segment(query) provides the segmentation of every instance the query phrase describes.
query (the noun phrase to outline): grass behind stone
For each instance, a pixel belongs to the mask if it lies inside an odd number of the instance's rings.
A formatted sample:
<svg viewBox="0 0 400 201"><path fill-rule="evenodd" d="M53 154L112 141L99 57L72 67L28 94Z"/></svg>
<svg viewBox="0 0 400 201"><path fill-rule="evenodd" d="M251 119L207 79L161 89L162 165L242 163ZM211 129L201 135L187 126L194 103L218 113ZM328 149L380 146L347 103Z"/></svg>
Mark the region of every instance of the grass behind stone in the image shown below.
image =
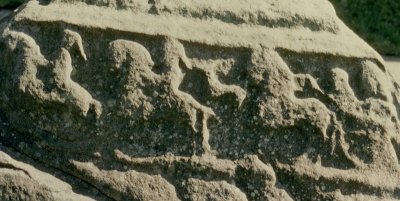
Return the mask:
<svg viewBox="0 0 400 201"><path fill-rule="evenodd" d="M15 8L17 7L26 1L27 0L0 0L0 8Z"/></svg>
<svg viewBox="0 0 400 201"><path fill-rule="evenodd" d="M386 55L400 56L400 1L398 0L330 0L334 5L339 16L345 23L379 52Z"/></svg>

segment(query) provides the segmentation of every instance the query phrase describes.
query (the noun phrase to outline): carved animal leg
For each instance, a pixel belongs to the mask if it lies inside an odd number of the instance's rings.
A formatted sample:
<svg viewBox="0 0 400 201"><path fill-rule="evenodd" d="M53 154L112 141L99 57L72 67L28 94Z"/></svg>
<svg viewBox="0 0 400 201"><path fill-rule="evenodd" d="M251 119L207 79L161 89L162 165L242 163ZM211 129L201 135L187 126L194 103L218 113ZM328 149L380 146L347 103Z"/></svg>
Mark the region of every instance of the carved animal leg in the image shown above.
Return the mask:
<svg viewBox="0 0 400 201"><path fill-rule="evenodd" d="M208 155L212 154L211 146L209 144L209 133L208 129L207 124L208 119L213 116L216 116L212 109L201 104L196 100L189 94L179 90L179 86L181 85L184 76L181 70L183 68L182 63L184 64L186 68L190 68L191 66L188 59L185 54L184 47L178 41L171 39L166 39L165 45L165 55L166 65L169 66L170 70L169 74L171 83L171 89L175 96L176 96L186 104L185 108L186 112L190 115L191 125L194 131L197 132L198 130L196 127L196 122L199 121L196 116L198 110L202 113L201 128L202 147L204 154Z"/></svg>

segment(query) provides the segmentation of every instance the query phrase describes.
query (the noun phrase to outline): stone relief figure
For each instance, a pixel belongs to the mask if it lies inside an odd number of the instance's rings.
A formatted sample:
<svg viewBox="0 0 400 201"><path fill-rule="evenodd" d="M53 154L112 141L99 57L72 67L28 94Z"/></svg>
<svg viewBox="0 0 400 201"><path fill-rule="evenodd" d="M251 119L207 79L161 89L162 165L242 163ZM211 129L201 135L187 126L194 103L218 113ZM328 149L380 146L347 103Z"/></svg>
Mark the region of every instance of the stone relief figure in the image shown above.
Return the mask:
<svg viewBox="0 0 400 201"><path fill-rule="evenodd" d="M101 114L102 110L100 102L94 99L88 91L71 79L71 74L73 70L71 56L69 52L76 47L85 60L86 56L84 52L81 37L75 32L65 29L61 47L56 58L52 61L47 59L42 55L39 47L33 38L23 33L17 32L10 32L9 39L13 51L19 51L25 58L17 64L16 70L17 69L21 71L21 75L18 80L18 86L22 93L31 96L36 100L54 102L65 104L74 110L76 110L84 116L92 109L96 117L99 118ZM42 80L38 77L42 71L47 71L47 73L52 74L52 78L49 80Z"/></svg>
<svg viewBox="0 0 400 201"><path fill-rule="evenodd" d="M115 151L115 158L122 163L140 172L141 171L152 174L160 169L173 169L177 171L185 171L180 167L186 167L190 164L198 164L201 168L192 168L192 172L200 175L204 174L200 169L205 168L205 175L214 175L213 179L218 184L223 186L215 186L215 188L231 188L236 189L236 187L228 183L222 185L223 180L232 183L239 182L243 184L238 187L247 193L254 189L258 192L257 195L260 199L268 199L275 197L282 199L290 200L289 196L282 190L276 187L276 177L270 165L266 165L259 159L257 155L249 155L237 160L233 162L226 159L220 159L216 157L217 151L212 150L209 141L209 133L207 123L208 119L216 116L211 108L203 105L193 98L190 94L180 90L180 86L184 78L183 67L189 70L193 68L190 61L187 57L183 45L178 41L167 37L162 40L162 49L161 62L166 71L160 74L156 74L152 70L154 63L148 50L142 45L137 42L125 40L116 40L111 42L109 46L112 54L112 66L121 74L119 88L120 95L117 100L120 104L124 113L131 114L126 117L131 118L136 113L145 116L149 115L153 112L153 106L151 102L141 90L144 80L149 81L153 84L160 83L165 80L169 85L169 93L176 101L181 102L186 113L191 117L192 129L202 135L202 153L193 153L192 157L176 156L172 154L168 154L156 157L145 157L141 158L129 156L117 149ZM219 83L215 74L211 69L206 69L210 76L209 81L212 87L223 90L220 95L226 93L231 93L237 95L239 106L243 102L246 92L242 89L236 86L226 85ZM176 185L180 188L190 192L202 183L205 185L213 184L213 182L200 180L194 183L188 177L189 181L187 187ZM73 163L77 168L81 168L87 172L91 172L86 168L92 164L87 163ZM167 172L162 173L174 177L177 172ZM202 119L197 119L198 113L201 113ZM244 178L251 174L255 177ZM247 189L254 184L253 189ZM108 174L104 170L101 174ZM200 121L200 129L198 128L199 124L197 121ZM240 194L232 194L233 197ZM251 196L250 192L247 196ZM93 179L92 176L88 179Z"/></svg>
<svg viewBox="0 0 400 201"><path fill-rule="evenodd" d="M110 49L112 56L113 67L118 70L121 75L119 87L122 88L118 100L125 114L132 117L132 115L139 115L145 118L153 112L154 106L148 98L142 91L144 80L153 84L160 83L163 81L169 84L168 90L173 99L181 103L185 112L189 115L193 131L201 135L202 141L202 149L205 155L213 153L208 142L208 132L207 121L212 117L216 117L212 109L201 104L197 101L189 94L180 90L179 88L184 78L181 68L191 68L190 60L186 57L183 46L177 41L166 37L162 44L163 55L162 56L162 65L166 68L166 72L160 75L153 72L152 69L154 63L147 49L138 43L125 40L117 40L110 43ZM198 112L201 113L201 119L197 119Z"/></svg>
<svg viewBox="0 0 400 201"><path fill-rule="evenodd" d="M54 68L53 70L54 74L54 80L57 87L61 93L67 93L63 96L71 98L71 104L78 106L81 110L83 115L86 115L91 108L95 114L98 119L102 112L101 103L93 98L91 94L79 84L75 82L71 79L71 74L73 69L72 64L72 60L69 52L72 48L76 48L84 60L88 60L83 49L82 40L79 34L75 32L68 30L64 31L63 47L61 49L59 57L53 62Z"/></svg>
<svg viewBox="0 0 400 201"><path fill-rule="evenodd" d="M91 0L56 0L52 1L30 1L18 12L0 22L0 142L35 160L41 161L78 181L85 182L84 189L95 189L104 200L239 200L243 201L286 200L367 200L399 199L400 107L400 86L386 70L380 56L353 33L338 19L328 1L286 0L184 0L152 1L142 0L107 0L95 2ZM34 175L23 166L13 166L0 152L0 170L7 169L35 179ZM67 181L76 189L82 188L77 183ZM0 188L8 180L0 176Z"/></svg>
<svg viewBox="0 0 400 201"><path fill-rule="evenodd" d="M178 98L184 103L183 107L185 111L190 115L191 125L194 131L201 133L202 137L202 147L204 154L213 154L211 148L208 142L209 138L209 133L207 125L209 118L215 117L214 111L210 108L201 104L196 100L189 94L180 90L179 88L184 78L181 68L186 68L190 69L192 68L191 64L186 56L185 51L183 45L176 40L166 37L163 45L164 55L162 55L162 59L167 69L166 75L166 79L170 82L170 89L172 90L172 94ZM201 112L201 119L197 119L197 112ZM200 128L196 127L197 122L201 122L200 124Z"/></svg>
<svg viewBox="0 0 400 201"><path fill-rule="evenodd" d="M145 80L154 84L160 79L160 76L152 72L151 68L154 64L148 51L141 45L139 43L125 40L118 40L111 42L109 46L112 53L113 67L117 70L120 75L119 88L118 101L124 114L131 118L138 118L139 115L147 118L151 113L154 108L146 96L141 89L144 87ZM139 109L142 112L138 112Z"/></svg>

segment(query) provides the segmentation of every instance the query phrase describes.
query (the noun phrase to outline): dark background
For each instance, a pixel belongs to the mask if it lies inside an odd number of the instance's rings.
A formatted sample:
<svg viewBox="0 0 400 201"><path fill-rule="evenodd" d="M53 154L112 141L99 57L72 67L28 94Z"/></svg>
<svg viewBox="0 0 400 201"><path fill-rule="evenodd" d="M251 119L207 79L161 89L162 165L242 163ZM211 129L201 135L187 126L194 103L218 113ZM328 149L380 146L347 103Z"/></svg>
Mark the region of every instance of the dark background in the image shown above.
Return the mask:
<svg viewBox="0 0 400 201"><path fill-rule="evenodd" d="M24 0L0 0L0 8L15 8L17 7L24 2L26 1Z"/></svg>
<svg viewBox="0 0 400 201"><path fill-rule="evenodd" d="M372 46L381 54L393 56L400 56L400 0L329 0L334 6L339 17L352 29Z"/></svg>

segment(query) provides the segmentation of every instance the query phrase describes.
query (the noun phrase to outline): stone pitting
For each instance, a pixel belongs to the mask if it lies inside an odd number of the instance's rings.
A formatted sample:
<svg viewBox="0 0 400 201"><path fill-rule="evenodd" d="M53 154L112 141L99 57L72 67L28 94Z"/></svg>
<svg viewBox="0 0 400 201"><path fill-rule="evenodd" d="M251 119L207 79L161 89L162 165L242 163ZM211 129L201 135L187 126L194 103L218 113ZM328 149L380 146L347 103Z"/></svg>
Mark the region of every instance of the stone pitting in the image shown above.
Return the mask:
<svg viewBox="0 0 400 201"><path fill-rule="evenodd" d="M288 0L249 1L245 0L217 1L100 1L94 5L91 1L55 0L51 1L31 1L18 11L0 20L0 97L1 143L17 152L88 184L84 186L60 181L49 175L48 182L66 186L61 191L66 199L99 200L381 200L400 200L399 167L398 156L400 149L400 86L387 70L381 57L338 19L328 1ZM0 169L6 176L0 182L0 188L19 186L20 192L0 191L0 198L24 200L16 195L23 192L29 194L29 199L50 200L59 195L54 187L32 188L34 182L42 182L28 174L47 174L12 159L0 151ZM70 188L91 189L100 193L95 197L89 193L82 195L74 194ZM26 182L10 184L16 178L24 178Z"/></svg>

